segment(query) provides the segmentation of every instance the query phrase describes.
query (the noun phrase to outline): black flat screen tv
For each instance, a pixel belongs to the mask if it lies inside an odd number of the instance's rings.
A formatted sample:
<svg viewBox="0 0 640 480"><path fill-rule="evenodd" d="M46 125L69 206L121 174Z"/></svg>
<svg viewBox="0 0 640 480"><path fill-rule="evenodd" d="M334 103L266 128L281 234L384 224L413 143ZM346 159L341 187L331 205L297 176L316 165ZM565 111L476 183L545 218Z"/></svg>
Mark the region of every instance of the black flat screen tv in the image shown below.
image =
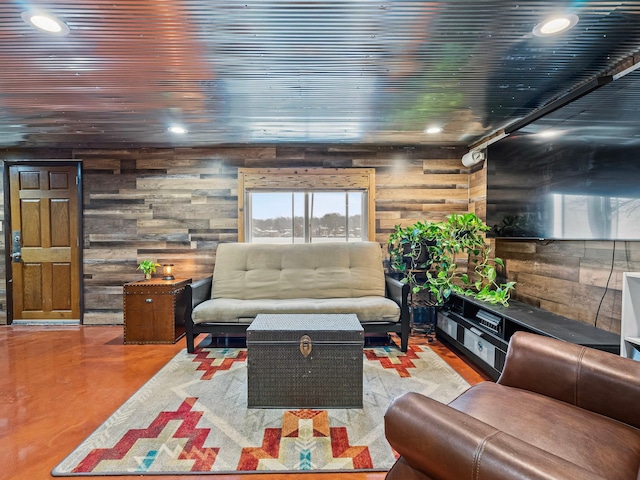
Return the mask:
<svg viewBox="0 0 640 480"><path fill-rule="evenodd" d="M489 235L493 237L579 240L640 240L640 113L640 70L635 70L544 116L510 134L487 148L487 224L493 228Z"/></svg>

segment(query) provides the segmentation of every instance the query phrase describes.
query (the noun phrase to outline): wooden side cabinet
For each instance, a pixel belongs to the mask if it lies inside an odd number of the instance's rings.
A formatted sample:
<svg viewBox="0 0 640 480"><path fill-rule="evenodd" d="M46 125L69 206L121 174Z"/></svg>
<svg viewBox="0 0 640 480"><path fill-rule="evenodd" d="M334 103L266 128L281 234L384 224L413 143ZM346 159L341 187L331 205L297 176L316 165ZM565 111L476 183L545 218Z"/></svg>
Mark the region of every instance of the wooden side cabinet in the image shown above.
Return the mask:
<svg viewBox="0 0 640 480"><path fill-rule="evenodd" d="M124 314L124 344L131 344L174 343L185 334L184 315L187 304L185 287L191 283L191 279L180 279L168 280L152 279L124 284L123 306Z"/></svg>

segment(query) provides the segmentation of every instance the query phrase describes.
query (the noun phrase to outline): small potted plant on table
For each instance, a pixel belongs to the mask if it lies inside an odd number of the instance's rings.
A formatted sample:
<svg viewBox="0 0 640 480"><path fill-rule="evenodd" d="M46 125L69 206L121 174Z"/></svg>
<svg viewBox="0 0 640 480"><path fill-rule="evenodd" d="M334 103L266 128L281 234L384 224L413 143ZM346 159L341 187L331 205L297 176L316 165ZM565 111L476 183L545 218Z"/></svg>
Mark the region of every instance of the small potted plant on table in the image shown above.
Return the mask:
<svg viewBox="0 0 640 480"><path fill-rule="evenodd" d="M156 268L161 265L151 260L144 260L138 265L137 270L142 271L145 275L145 279L147 280L151 279L152 274L156 273Z"/></svg>

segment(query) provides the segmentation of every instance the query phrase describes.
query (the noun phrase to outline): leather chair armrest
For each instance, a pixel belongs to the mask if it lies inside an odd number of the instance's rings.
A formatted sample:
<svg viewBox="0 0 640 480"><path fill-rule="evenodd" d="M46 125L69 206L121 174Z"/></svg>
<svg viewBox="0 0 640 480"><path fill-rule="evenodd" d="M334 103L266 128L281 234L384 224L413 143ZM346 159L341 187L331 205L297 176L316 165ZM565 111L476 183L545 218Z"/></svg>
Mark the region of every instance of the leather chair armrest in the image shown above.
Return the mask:
<svg viewBox="0 0 640 480"><path fill-rule="evenodd" d="M407 464L429 478L441 480L471 478L478 480L510 480L516 479L546 480L553 479L574 480L604 480L603 478L565 460L537 448L498 430L472 417L429 398L416 393L406 393L392 402L385 415L385 434L390 444L403 458Z"/></svg>
<svg viewBox="0 0 640 480"><path fill-rule="evenodd" d="M530 333L516 332L511 338L503 371L497 383L530 391L560 400L639 428L640 420L640 362L620 357L614 354Z"/></svg>

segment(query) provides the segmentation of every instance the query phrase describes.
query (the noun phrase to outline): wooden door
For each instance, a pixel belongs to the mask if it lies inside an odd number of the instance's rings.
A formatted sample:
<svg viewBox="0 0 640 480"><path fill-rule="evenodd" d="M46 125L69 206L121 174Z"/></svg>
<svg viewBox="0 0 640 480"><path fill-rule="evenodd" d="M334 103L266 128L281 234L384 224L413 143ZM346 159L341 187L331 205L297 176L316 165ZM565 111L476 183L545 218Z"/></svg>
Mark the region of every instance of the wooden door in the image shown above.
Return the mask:
<svg viewBox="0 0 640 480"><path fill-rule="evenodd" d="M11 253L11 277L8 282L12 287L12 320L51 321L80 321L80 301L78 191L78 165L27 165L23 164L9 166L9 183L11 212L9 249Z"/></svg>

